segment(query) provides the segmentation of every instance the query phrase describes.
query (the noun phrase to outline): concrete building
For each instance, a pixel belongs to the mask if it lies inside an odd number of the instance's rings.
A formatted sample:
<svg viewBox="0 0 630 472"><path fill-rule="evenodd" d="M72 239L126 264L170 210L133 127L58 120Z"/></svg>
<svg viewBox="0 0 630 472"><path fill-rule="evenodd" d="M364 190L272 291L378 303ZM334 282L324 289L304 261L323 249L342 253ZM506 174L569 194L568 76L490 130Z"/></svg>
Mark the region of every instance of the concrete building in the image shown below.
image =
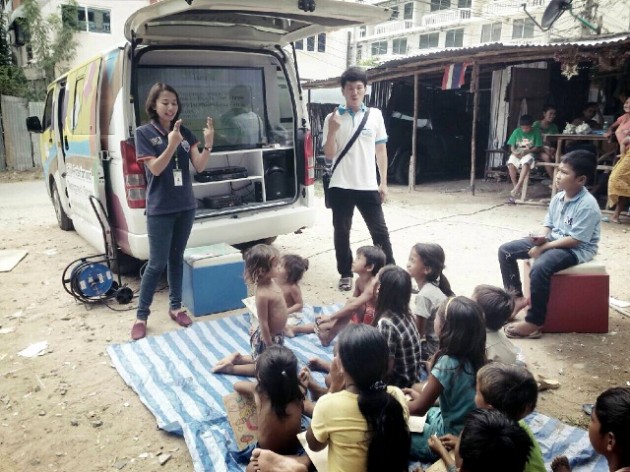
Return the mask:
<svg viewBox="0 0 630 472"><path fill-rule="evenodd" d="M157 0L130 0L118 1L96 0L79 0L77 11L70 11L65 0L39 0L42 15L47 18L50 14L67 15L75 14L80 30L75 35L78 45L74 59L65 67L70 69L101 52L124 42L124 25L129 15L138 9L156 1ZM13 51L17 59L18 65L23 67L29 78L36 78L29 66L33 58L25 41L24 32L20 27L18 19L23 16L23 0L0 0L4 11L8 18L7 26Z"/></svg>
<svg viewBox="0 0 630 472"><path fill-rule="evenodd" d="M360 28L356 32L353 51L358 63L382 62L405 55L411 55L448 48L476 46L480 44L499 42L504 44L541 43L594 37L598 34L567 12L546 32L541 31L527 15L522 5L526 5L527 11L539 23L550 0L363 0L367 3L390 8L393 14L389 22ZM626 0L585 0L576 5L572 13L587 20L595 26L600 26L601 34L611 34L630 31L630 11Z"/></svg>

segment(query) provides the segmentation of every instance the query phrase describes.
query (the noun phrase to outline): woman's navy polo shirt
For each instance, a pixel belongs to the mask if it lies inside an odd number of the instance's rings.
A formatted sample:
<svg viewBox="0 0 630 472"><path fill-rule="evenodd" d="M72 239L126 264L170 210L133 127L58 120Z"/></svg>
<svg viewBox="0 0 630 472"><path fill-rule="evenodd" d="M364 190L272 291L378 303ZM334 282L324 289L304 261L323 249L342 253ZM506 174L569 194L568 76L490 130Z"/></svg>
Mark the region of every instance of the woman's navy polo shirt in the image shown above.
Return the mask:
<svg viewBox="0 0 630 472"><path fill-rule="evenodd" d="M180 131L184 139L177 149L177 158L173 157L162 173L158 176L152 174L148 167L144 165L147 184L146 202L146 214L150 216L163 215L197 208L192 188L192 181L190 171L191 148L198 145L198 141L192 132L183 126L180 126ZM136 157L139 161L149 156L159 157L168 146L168 134L159 123L153 122L138 127L135 132ZM175 186L173 171L176 167L176 162L182 173L182 186Z"/></svg>

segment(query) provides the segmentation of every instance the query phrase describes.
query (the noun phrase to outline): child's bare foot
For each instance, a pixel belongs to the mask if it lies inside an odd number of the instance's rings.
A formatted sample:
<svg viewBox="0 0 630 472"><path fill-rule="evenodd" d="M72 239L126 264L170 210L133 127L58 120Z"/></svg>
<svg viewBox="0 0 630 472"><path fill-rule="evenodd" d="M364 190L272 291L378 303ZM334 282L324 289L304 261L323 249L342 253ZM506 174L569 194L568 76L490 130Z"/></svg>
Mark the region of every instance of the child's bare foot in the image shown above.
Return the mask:
<svg viewBox="0 0 630 472"><path fill-rule="evenodd" d="M530 300L526 297L520 296L521 297L516 297L514 301L514 309L508 321L514 321L519 313L530 304Z"/></svg>
<svg viewBox="0 0 630 472"><path fill-rule="evenodd" d="M319 323L315 331L323 347L329 346L333 339L336 333L334 329L335 323L330 321L324 321L326 322Z"/></svg>
<svg viewBox="0 0 630 472"><path fill-rule="evenodd" d="M310 358L307 365L310 370L328 373L330 370L330 363L319 358Z"/></svg>
<svg viewBox="0 0 630 472"><path fill-rule="evenodd" d="M252 453L250 461L250 465L253 464L253 469L260 472L307 472L308 468L303 462L308 461L307 457L297 457L283 456L269 450L256 448ZM247 470L250 470L249 465Z"/></svg>
<svg viewBox="0 0 630 472"><path fill-rule="evenodd" d="M571 472L570 465L567 456L558 456L553 459L551 464L551 468L553 472Z"/></svg>
<svg viewBox="0 0 630 472"><path fill-rule="evenodd" d="M310 392L312 400L316 401L322 396L328 392L327 388L320 385L314 380L309 369L305 367L299 372L299 381L302 386L306 386L307 390Z"/></svg>
<svg viewBox="0 0 630 472"><path fill-rule="evenodd" d="M212 372L219 373L226 373L230 371L233 366L237 365L241 365L244 363L242 357L241 353L235 352L226 357L220 361L213 367Z"/></svg>

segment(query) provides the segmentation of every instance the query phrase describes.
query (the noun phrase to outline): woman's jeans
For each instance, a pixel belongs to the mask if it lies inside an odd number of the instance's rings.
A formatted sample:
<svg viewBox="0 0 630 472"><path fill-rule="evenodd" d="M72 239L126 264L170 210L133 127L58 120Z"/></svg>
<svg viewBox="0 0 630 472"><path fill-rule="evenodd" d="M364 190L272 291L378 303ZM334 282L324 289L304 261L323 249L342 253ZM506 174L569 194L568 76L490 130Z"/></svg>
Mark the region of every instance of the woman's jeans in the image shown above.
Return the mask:
<svg viewBox="0 0 630 472"><path fill-rule="evenodd" d="M176 310L182 307L183 255L194 221L195 209L165 215L147 216L147 226L149 242L149 261L142 277L137 314L138 320L147 320L150 313L150 308L157 285L165 268L167 268L167 277L169 288L169 302L170 310Z"/></svg>
<svg viewBox="0 0 630 472"><path fill-rule="evenodd" d="M389 233L383 213L381 198L378 191L362 191L331 187L329 191L329 199L332 212L334 232L334 244L336 253L337 269L341 277L352 277L352 264L353 256L350 245L350 237L354 208L358 209L366 224L372 238L373 244L379 247L384 251L387 264L395 264Z"/></svg>
<svg viewBox="0 0 630 472"><path fill-rule="evenodd" d="M533 261L530 272L530 291L531 303L524 320L537 326L543 326L545 321L547 305L550 295L551 278L554 273L578 264L577 256L569 249L551 249L544 252ZM517 260L530 258L528 252L535 245L528 237L503 244L499 249L498 253L499 263L505 290L513 292L517 296L523 296L521 280Z"/></svg>

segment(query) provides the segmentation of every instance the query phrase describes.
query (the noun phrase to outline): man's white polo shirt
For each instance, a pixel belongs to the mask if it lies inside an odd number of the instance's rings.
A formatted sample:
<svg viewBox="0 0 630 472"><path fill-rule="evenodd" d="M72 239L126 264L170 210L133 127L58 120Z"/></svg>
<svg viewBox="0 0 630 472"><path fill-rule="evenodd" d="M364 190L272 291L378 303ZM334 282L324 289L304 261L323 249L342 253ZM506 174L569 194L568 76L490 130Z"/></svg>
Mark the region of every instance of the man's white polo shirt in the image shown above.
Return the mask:
<svg viewBox="0 0 630 472"><path fill-rule="evenodd" d="M335 170L330 183L330 187L335 187L356 190L378 190L375 149L377 143L387 143L387 135L381 110L371 107L368 119L358 138ZM337 152L333 161L333 165L339 155L358 127L367 109L362 103L361 109L355 113L341 104L337 111L341 119L341 125L335 137L337 148ZM330 114L325 120L323 130L323 144L326 144Z"/></svg>

